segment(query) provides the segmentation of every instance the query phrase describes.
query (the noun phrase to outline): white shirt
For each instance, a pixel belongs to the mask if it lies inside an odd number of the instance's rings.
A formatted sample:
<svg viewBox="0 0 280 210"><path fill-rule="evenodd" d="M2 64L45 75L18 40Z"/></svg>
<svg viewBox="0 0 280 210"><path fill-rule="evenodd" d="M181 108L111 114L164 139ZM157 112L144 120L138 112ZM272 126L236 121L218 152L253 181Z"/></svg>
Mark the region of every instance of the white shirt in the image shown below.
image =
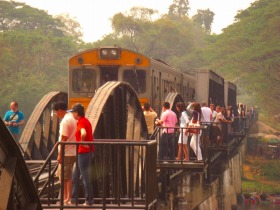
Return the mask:
<svg viewBox="0 0 280 210"><path fill-rule="evenodd" d="M63 118L60 124L59 135L59 141L61 141L61 137L63 136L67 136L67 142L76 142L75 134L77 129L77 122L74 118L72 114L67 112ZM74 145L65 145L65 156L75 156L76 154L76 146Z"/></svg>
<svg viewBox="0 0 280 210"><path fill-rule="evenodd" d="M211 110L209 107L201 107L202 114L201 118L201 122L211 122L212 111Z"/></svg>

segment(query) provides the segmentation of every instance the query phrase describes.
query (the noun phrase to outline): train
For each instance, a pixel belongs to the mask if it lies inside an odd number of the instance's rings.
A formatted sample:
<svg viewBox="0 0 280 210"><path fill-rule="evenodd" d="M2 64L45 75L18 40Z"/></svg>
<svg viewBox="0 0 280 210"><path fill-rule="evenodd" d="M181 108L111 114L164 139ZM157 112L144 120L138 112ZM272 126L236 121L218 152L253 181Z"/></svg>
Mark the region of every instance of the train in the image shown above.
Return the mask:
<svg viewBox="0 0 280 210"><path fill-rule="evenodd" d="M153 108L159 112L164 101L169 93L176 92L180 94L186 103L195 101L199 102L204 101L221 106L227 105L236 108L236 87L233 83L225 82L223 78L210 69L197 69L195 75L177 69L171 66L159 59L150 58L140 53L118 47L100 47L81 52L73 56L69 60L69 107L77 102L81 102L87 107L93 96L96 90L108 81L120 81L129 83L136 92L141 104L150 103Z"/></svg>
<svg viewBox="0 0 280 210"><path fill-rule="evenodd" d="M160 108L168 93L178 91L186 101L193 101L195 96L195 78L194 76L176 69L162 61L157 59L150 58L140 53L126 49L117 47L101 47L81 52L69 59L69 106L77 102L83 102L86 107L93 96L96 89L109 81L121 81L129 83L136 92L141 104L150 103L155 110Z"/></svg>
<svg viewBox="0 0 280 210"><path fill-rule="evenodd" d="M25 127L20 139L22 151L17 151L21 159L23 151L25 160L47 160L44 166L50 166L52 160L57 159L57 152L59 129L59 120L52 110L53 103L57 101L68 102L69 107L78 102L83 104L86 109L86 116L92 124L96 146L94 163L98 170L94 170L94 198L111 197L115 195L119 196L114 200L108 200L110 203L120 199L120 192L124 198L123 203L134 203L134 196L131 202L127 202L128 195L141 195L139 200L146 196L156 198L156 188L152 188L152 197L148 186L142 185L149 179L149 184L156 184L156 170L157 147L155 141L147 138L147 128L141 105L148 103L160 114L164 101L173 101L175 106L176 97L187 103L192 101L213 103L220 106L226 105L236 107L237 90L235 85L209 69L197 69L195 74L184 72L175 68L161 60L152 58L131 50L118 47L108 47L95 48L80 52L69 58L68 65L69 69L68 76L69 82L68 93L56 91L46 94L36 106ZM53 187L54 195L58 192L58 188ZM50 179L56 180L53 172ZM139 145L145 145L145 148L140 149ZM152 170L155 174L150 176ZM143 193L146 188L148 193Z"/></svg>

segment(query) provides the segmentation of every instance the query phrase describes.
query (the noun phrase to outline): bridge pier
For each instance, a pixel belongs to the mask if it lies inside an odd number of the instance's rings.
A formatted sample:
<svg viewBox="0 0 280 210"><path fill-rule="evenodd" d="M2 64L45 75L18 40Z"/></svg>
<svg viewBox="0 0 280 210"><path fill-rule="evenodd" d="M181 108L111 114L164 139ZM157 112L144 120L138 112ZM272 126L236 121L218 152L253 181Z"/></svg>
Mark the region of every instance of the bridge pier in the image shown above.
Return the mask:
<svg viewBox="0 0 280 210"><path fill-rule="evenodd" d="M241 152L238 153L227 162L229 163L224 163L224 169L220 166L221 171L217 171L217 176L215 181L211 184L211 188L212 194L209 198L200 204L198 208L199 210L208 209L232 210L237 209L237 195L241 193L241 181L242 173L241 169L242 163L242 156Z"/></svg>

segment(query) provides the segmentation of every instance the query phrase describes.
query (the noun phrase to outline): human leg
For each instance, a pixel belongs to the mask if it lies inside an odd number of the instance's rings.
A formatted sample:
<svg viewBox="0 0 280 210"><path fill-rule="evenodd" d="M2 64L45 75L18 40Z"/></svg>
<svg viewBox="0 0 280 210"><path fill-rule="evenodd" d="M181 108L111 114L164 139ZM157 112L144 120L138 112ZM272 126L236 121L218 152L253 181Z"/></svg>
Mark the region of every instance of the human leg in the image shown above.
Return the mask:
<svg viewBox="0 0 280 210"><path fill-rule="evenodd" d="M178 154L176 158L176 160L181 160L182 158L182 145L180 142L178 145Z"/></svg>
<svg viewBox="0 0 280 210"><path fill-rule="evenodd" d="M160 138L159 145L159 160L163 160L165 156L166 152L166 139L167 141L166 137L166 133L163 133Z"/></svg>
<svg viewBox="0 0 280 210"><path fill-rule="evenodd" d="M185 144L183 144L184 156L184 160L187 160L185 161L189 160L188 151L187 145Z"/></svg>
<svg viewBox="0 0 280 210"><path fill-rule="evenodd" d="M197 157L197 160L202 160L202 156L200 147L199 142L200 134L193 134L192 138L191 139L190 147L192 148L194 152Z"/></svg>
<svg viewBox="0 0 280 210"><path fill-rule="evenodd" d="M80 174L80 170L78 165L77 167L77 163L75 164L74 165L72 176L72 185L71 202L74 203L78 203L78 194L80 183L79 184Z"/></svg>
<svg viewBox="0 0 280 210"><path fill-rule="evenodd" d="M71 200L72 182L71 177L72 179L73 166L75 162L76 158L75 156L65 156L64 161L64 202L69 202Z"/></svg>
<svg viewBox="0 0 280 210"><path fill-rule="evenodd" d="M179 136L178 143L178 153L176 159L177 160L181 160L182 158L182 148L183 138L182 140L184 133L182 136L182 131Z"/></svg>
<svg viewBox="0 0 280 210"><path fill-rule="evenodd" d="M168 139L167 139L169 151L169 156L168 154L169 160L174 160L175 158L175 134L173 133L168 133Z"/></svg>
<svg viewBox="0 0 280 210"><path fill-rule="evenodd" d="M92 188L90 182L90 175L89 177L90 171L90 165L92 152L91 154L90 152L88 153L79 154L78 159L79 166L81 171L82 179L85 192L85 195L86 203L90 203L88 202L92 199L89 198L92 198Z"/></svg>

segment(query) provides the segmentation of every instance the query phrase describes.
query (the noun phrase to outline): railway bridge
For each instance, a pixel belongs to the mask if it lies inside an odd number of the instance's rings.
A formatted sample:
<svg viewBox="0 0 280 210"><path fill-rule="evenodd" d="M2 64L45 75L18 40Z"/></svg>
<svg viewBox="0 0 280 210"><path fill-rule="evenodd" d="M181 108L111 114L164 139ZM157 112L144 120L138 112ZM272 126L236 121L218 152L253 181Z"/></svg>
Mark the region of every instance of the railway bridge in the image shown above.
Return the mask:
<svg viewBox="0 0 280 210"><path fill-rule="evenodd" d="M63 188L60 184L56 175L57 164L56 159L58 146L65 147L66 142L57 142L59 122L56 116L52 114L51 106L57 100L67 101L67 94L62 92L52 92L46 95L35 108L21 136L21 149L15 142L2 120L0 122L0 194L1 200L0 209L76 209L83 208L106 209L156 209L158 200L164 198L177 181L186 175L190 179L184 184L190 185L190 191L187 200L189 209L193 209L210 201L215 197L224 196L218 200L219 209L228 209L227 206L233 206L235 201L227 201L224 197L225 178L230 176L230 186L236 193L234 183L239 183L241 189L241 176L233 169L237 163L240 171L240 149L244 141L248 128L256 119L252 120L248 117L236 118L232 127L222 126L223 143L216 142L215 125L209 123L198 128L202 130L201 145L203 156L203 161L197 161L190 152L189 161L179 160L158 159L158 142L160 138L162 128L158 127L151 139L147 139L147 129L140 104L136 94L130 86L119 82L110 82L99 88L87 108L86 117L91 121L95 138L94 144L96 149L91 165L91 186L93 186L93 194L94 202L88 206L83 206L84 199L82 188L80 194L80 203L73 205L63 204ZM171 93L166 100L171 102L173 108L177 102L182 100L179 94ZM218 189L213 189L213 183L218 182ZM195 196L195 192L200 195L203 190L203 196ZM71 143L76 145L90 143ZM176 127L178 134L181 128Z"/></svg>

